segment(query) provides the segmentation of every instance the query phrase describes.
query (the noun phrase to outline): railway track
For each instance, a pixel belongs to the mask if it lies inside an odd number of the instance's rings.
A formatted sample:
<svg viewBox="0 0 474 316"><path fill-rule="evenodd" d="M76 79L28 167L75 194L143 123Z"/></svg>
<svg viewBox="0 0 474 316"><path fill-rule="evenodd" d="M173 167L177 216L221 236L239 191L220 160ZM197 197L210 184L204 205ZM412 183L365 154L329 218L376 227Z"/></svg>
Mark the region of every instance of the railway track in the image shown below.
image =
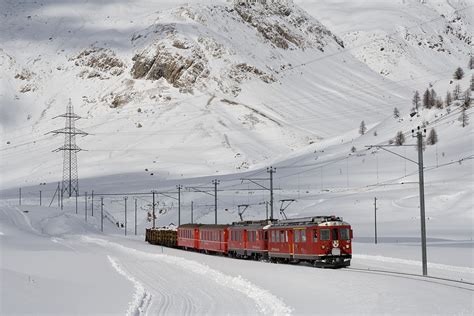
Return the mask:
<svg viewBox="0 0 474 316"><path fill-rule="evenodd" d="M367 269L360 268L348 267L342 270L343 271L365 273L385 275L390 275L396 277L403 277L426 282L434 283L461 289L469 291L474 292L474 283L466 281L432 276L424 276L417 274L402 272L392 271L377 269L365 268Z"/></svg>

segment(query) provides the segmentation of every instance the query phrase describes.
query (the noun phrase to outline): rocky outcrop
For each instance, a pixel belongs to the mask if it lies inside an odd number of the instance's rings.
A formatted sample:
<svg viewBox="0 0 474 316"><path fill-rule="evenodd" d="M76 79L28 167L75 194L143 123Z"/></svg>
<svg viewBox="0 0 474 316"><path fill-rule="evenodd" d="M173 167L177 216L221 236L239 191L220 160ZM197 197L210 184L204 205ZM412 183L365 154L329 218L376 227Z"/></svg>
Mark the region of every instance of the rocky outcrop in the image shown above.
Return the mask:
<svg viewBox="0 0 474 316"><path fill-rule="evenodd" d="M324 52L324 47L329 43L328 39L335 40L338 45L343 48L343 41L333 34L321 24L311 18L303 11L291 3L282 2L263 5L251 5L253 6L238 4L234 5L235 10L243 21L255 28L263 37L277 47L283 49L288 49L297 48L302 49L312 47ZM273 18L278 16L278 19Z"/></svg>
<svg viewBox="0 0 474 316"><path fill-rule="evenodd" d="M209 72L207 69L207 61L204 55L200 49L194 45L183 41L174 40L169 48L166 42L160 43L157 47L153 46L144 50L144 51L135 55L132 59L134 63L131 72L133 79L140 79L157 80L163 78L169 83L175 87L185 91L190 90L199 78L206 78Z"/></svg>
<svg viewBox="0 0 474 316"><path fill-rule="evenodd" d="M125 68L125 63L120 60L112 50L104 48L92 47L82 51L75 57L70 59L76 66L85 68L78 74L82 78L91 78L98 77L101 79L106 79L110 76L118 76L122 74Z"/></svg>

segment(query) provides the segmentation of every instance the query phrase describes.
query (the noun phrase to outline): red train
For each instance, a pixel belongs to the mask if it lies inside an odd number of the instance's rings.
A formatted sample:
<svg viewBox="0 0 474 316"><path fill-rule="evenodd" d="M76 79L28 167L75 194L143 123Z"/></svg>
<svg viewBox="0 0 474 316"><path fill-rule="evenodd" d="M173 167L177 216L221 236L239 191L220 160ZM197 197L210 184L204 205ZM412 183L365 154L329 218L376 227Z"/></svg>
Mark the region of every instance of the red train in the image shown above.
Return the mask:
<svg viewBox="0 0 474 316"><path fill-rule="evenodd" d="M333 216L317 216L269 222L267 221L250 221L238 222L228 225L187 224L179 226L177 232L177 246L184 249L190 249L206 253L217 253L240 258L267 259L271 261L290 262L294 263L305 261L320 267L342 267L349 266L352 255L352 233L351 226L339 217Z"/></svg>

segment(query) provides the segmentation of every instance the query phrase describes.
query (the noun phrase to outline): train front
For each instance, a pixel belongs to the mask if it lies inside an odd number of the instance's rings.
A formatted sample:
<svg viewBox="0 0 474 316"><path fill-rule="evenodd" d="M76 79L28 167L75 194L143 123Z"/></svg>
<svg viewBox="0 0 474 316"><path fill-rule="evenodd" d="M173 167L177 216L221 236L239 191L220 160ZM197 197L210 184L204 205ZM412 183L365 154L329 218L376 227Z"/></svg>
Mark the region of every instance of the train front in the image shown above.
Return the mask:
<svg viewBox="0 0 474 316"><path fill-rule="evenodd" d="M315 251L317 255L317 259L315 263L316 266L327 267L342 267L349 266L352 256L352 243L351 241L353 236L351 226L338 217L332 217L318 223L318 233Z"/></svg>

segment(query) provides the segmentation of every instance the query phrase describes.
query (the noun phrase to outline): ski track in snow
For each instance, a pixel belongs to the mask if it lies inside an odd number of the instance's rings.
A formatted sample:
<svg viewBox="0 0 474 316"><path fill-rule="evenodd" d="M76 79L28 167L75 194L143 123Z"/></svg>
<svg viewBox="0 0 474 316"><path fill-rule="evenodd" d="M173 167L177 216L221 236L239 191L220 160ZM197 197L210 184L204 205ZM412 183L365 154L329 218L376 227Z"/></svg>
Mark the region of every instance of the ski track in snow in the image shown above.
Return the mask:
<svg viewBox="0 0 474 316"><path fill-rule="evenodd" d="M116 259L108 255L107 257L112 266L118 273L126 278L134 284L135 291L133 296L133 300L129 303L129 307L126 314L128 316L134 316L145 315L151 300L151 295L147 292L142 284L132 276L125 271L120 265Z"/></svg>
<svg viewBox="0 0 474 316"><path fill-rule="evenodd" d="M353 259L358 259L376 261L382 262L402 264L416 266L422 267L422 264L420 261L404 259L390 257L369 255L353 254ZM431 268L448 271L455 272L463 273L474 274L474 269L469 267L462 267L428 262L428 267Z"/></svg>
<svg viewBox="0 0 474 316"><path fill-rule="evenodd" d="M275 296L268 291L257 286L246 280L240 276L233 277L213 269L208 266L195 261L173 256L161 254L153 254L141 251L102 239L85 236L80 236L81 240L88 243L92 243L109 248L114 248L129 255L132 254L145 259L160 260L183 269L209 278L213 281L222 286L240 292L255 302L260 313L267 315L290 315L293 310ZM123 271L117 264L114 268L134 283L137 290L135 296L131 309L140 305L140 297L142 297L143 285ZM129 308L129 315L141 315L131 313Z"/></svg>

